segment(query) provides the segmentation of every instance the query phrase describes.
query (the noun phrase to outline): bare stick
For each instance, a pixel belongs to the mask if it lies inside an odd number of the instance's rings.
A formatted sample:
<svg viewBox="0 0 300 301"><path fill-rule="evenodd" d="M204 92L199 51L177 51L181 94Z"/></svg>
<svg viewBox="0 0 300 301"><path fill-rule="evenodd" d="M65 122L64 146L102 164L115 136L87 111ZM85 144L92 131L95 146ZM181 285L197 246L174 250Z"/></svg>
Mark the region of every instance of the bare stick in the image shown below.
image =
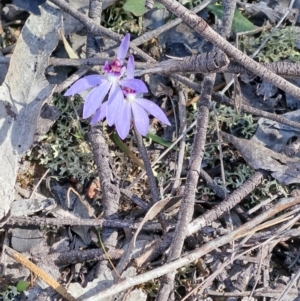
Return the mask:
<svg viewBox="0 0 300 301"><path fill-rule="evenodd" d="M258 76L262 77L262 78L300 100L300 89L294 85L285 80L253 60L239 50L234 47L217 33L201 18L194 13L190 11L176 1L170 0L158 0L158 2L162 3L167 9L180 18L190 26L197 32L220 49L224 51L226 54Z"/></svg>
<svg viewBox="0 0 300 301"><path fill-rule="evenodd" d="M72 264L76 264L81 262L96 261L101 261L106 260L106 259L108 255L110 259L118 259L124 254L123 250L110 248L107 252L107 254L104 253L102 249L98 248L98 249L79 250L75 250L64 253L54 253L46 255L44 256L47 258L54 261L54 263L58 266L64 266Z"/></svg>
<svg viewBox="0 0 300 301"><path fill-rule="evenodd" d="M127 189L122 189L121 187L120 192L134 203L143 209L146 210L151 206L145 202L132 192L131 191Z"/></svg>
<svg viewBox="0 0 300 301"><path fill-rule="evenodd" d="M90 0L89 7L89 17L94 23L99 25L101 24L102 4L102 0ZM96 55L97 51L96 39L94 35L95 34L89 33L87 37L86 52L86 56L88 57L92 57Z"/></svg>
<svg viewBox="0 0 300 301"><path fill-rule="evenodd" d="M231 60L227 66L210 70L207 65L208 61L207 56L210 53L203 53L205 54L194 55L186 57L179 61L174 59L166 60L160 63L154 64L136 62L136 67L137 75L139 75L154 73L164 73L169 74L186 72L193 73L218 73L223 72L239 74L246 74L250 76L253 76L257 75L243 66ZM98 56L93 58L70 59L68 58L54 58L56 57L49 58L49 65L56 66L75 66L73 67L103 65L106 61L110 62L114 59ZM272 63L261 63L261 65L280 76L288 78L300 77L300 63L286 62L276 62ZM9 58L7 58L7 63L9 63ZM1 63L1 56L0 58L0 65Z"/></svg>
<svg viewBox="0 0 300 301"><path fill-rule="evenodd" d="M104 217L108 219L114 219L118 218L118 207L120 194L118 177L115 172L114 167L111 161L107 145L103 136L102 131L100 125L94 125L90 127L89 136L91 143L92 143L94 159L96 164L103 194L103 198L102 198ZM107 229L107 233L105 230L103 233L103 240L107 247L111 246L115 246L117 241L117 232L111 229Z"/></svg>
<svg viewBox="0 0 300 301"><path fill-rule="evenodd" d="M62 0L49 0L53 3L67 13L68 13L87 27L88 30L95 35L100 35L102 34L109 37L115 41L119 42L122 40L123 36L112 31L100 25L95 23L88 18L83 14L78 11L69 5L66 1ZM130 45L130 47L133 51L134 54L137 55L145 60L150 62L155 63L155 60L150 57L150 56L146 54L137 47L133 45Z"/></svg>
<svg viewBox="0 0 300 301"><path fill-rule="evenodd" d="M216 195L223 199L225 198L225 193L222 187L221 187L211 178L209 174L208 174L202 169L201 168L200 174L200 178L204 180L209 187L214 191Z"/></svg>
<svg viewBox="0 0 300 301"><path fill-rule="evenodd" d="M55 88L55 92L57 93L61 93L67 88L70 86L82 76L86 74L90 69L90 67L82 67L79 69L62 83Z"/></svg>
<svg viewBox="0 0 300 301"><path fill-rule="evenodd" d="M195 190L199 177L202 159L204 154L204 151L209 113L210 94L213 88L215 78L214 74L205 76L203 84L203 88L198 105L197 122L196 126L197 130L197 133L194 140L191 154L191 158L182 201L179 211L178 220L175 231L175 234L170 249L168 258L168 262L178 258L180 256L187 230L187 227L192 218L194 210ZM156 301L162 301L172 299L175 274L173 271L163 277Z"/></svg>
<svg viewBox="0 0 300 301"><path fill-rule="evenodd" d="M35 186L33 190L30 195L29 199L33 198L33 196L43 180L44 180L47 175L50 171L50 169L47 169L46 171Z"/></svg>
<svg viewBox="0 0 300 301"><path fill-rule="evenodd" d="M187 236L191 235L197 232L205 226L209 225L213 221L217 219L236 205L258 186L262 182L264 175L259 172L255 172L247 181L228 196L228 199L215 206L210 210L201 216L195 219L189 224L188 229ZM169 246L172 240L173 233L168 233L153 248L135 260L137 266L140 266L150 261L158 256L164 252Z"/></svg>
<svg viewBox="0 0 300 301"><path fill-rule="evenodd" d="M184 159L185 154L186 138L186 134L184 134L182 139L180 143L180 146L178 155L176 172L175 177L176 179L173 184L172 191L171 195L176 195L177 190L181 182L178 179L180 178L182 170L182 166ZM186 101L185 96L182 90L182 88L179 89L181 89L178 94L179 99L178 102L179 119L180 123L179 133L181 134L185 132L186 128Z"/></svg>
<svg viewBox="0 0 300 301"><path fill-rule="evenodd" d="M181 23L183 21L182 20L178 18L165 24L154 30L147 32L133 40L132 43L133 45L138 46L150 40L151 38L159 36L159 35ZM210 4L216 1L217 0L207 0L200 4L195 7L192 11L196 13L200 12L202 10Z"/></svg>
<svg viewBox="0 0 300 301"><path fill-rule="evenodd" d="M202 89L198 105L197 118L197 132L195 136L192 148L191 156L184 193L179 212L178 219L173 240L171 245L167 262L174 260L180 257L184 241L187 231L188 225L192 219L194 210L195 192L200 173L201 165L204 153L207 129L209 117L209 111L213 87L215 82L216 74L205 75L202 85ZM173 300L174 298L174 286L175 272L171 272L164 276L157 296L156 301ZM225 37L230 34L231 26L232 21L236 4L236 1L223 1L224 13L222 17L222 23L221 34ZM220 57L220 53L217 53L216 57Z"/></svg>
<svg viewBox="0 0 300 301"><path fill-rule="evenodd" d="M181 267L189 264L215 249L228 243L244 234L246 234L257 225L288 208L300 203L300 197L293 198L288 198L282 199L274 206L233 231L221 237L215 239L207 243L198 249L174 261L167 263L160 267L134 277L128 277L120 282L101 292L97 295L90 298L89 301L100 301L117 294L129 288L151 280L173 271Z"/></svg>
<svg viewBox="0 0 300 301"><path fill-rule="evenodd" d="M295 121L290 120L281 115L278 115L263 111L247 105L241 104L240 107L241 112L248 113L255 115L259 117L263 117L295 128L300 129L300 123ZM175 74L171 76L172 78L179 81L198 92L201 92L199 85L184 77L177 74ZM216 102L234 107L234 103L231 99L224 95L222 95L218 93L213 93L212 95L212 99ZM191 127L190 125L189 130Z"/></svg>
<svg viewBox="0 0 300 301"><path fill-rule="evenodd" d="M139 152L141 156L144 163L145 169L146 170L150 186L150 188L153 200L153 203L158 202L160 199L159 193L157 185L151 166L151 164L148 157L147 151L144 144L143 139L141 135L138 131L135 125L134 126L134 131L138 146Z"/></svg>

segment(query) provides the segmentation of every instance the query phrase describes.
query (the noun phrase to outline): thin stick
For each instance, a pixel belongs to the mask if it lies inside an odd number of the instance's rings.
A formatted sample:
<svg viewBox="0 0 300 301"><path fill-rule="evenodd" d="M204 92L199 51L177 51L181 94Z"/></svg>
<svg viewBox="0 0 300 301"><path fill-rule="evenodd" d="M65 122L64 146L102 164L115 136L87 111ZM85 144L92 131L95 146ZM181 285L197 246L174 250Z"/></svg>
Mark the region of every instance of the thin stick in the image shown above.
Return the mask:
<svg viewBox="0 0 300 301"><path fill-rule="evenodd" d="M221 170L222 183L222 187L224 192L224 198L227 199L227 194L226 183L224 165L223 159L222 142L221 144L222 140L220 133L219 125L218 120L218 114L216 108L215 103L214 101L213 108L215 120L216 130L218 139L219 155Z"/></svg>
<svg viewBox="0 0 300 301"><path fill-rule="evenodd" d="M29 197L29 199L31 199L35 193L37 189L41 183L45 178L46 176L50 171L50 169L47 169L47 170L43 175L34 188L32 192Z"/></svg>
<svg viewBox="0 0 300 301"><path fill-rule="evenodd" d="M102 0L90 0L89 3L89 17L94 23L99 25L101 24L102 4ZM96 55L98 51L98 47L97 47L95 35L93 33L89 33L87 36L86 51L86 55L88 58Z"/></svg>
<svg viewBox="0 0 300 301"><path fill-rule="evenodd" d="M151 166L151 164L148 157L147 151L144 144L143 139L141 135L137 129L135 125L134 126L134 131L138 146L139 152L142 158L148 178L150 186L151 194L152 194L153 202L154 203L158 202L160 199L159 191L157 185Z"/></svg>
<svg viewBox="0 0 300 301"><path fill-rule="evenodd" d="M119 279L120 277L120 275L116 269L107 251L106 252L106 248L101 238L100 231L99 227L97 230L97 237L98 235L99 242L104 253L106 258L115 272L118 277Z"/></svg>
<svg viewBox="0 0 300 301"><path fill-rule="evenodd" d="M89 301L100 301L117 294L131 287L148 281L161 276L165 274L175 270L181 267L189 264L215 249L228 243L243 233L246 233L265 220L268 219L282 211L295 205L300 203L300 197L293 198L289 198L280 200L279 202L270 209L262 213L250 221L239 227L233 231L221 237L215 239L207 243L198 249L176 260L169 263L164 264L163 266L144 273L134 277L128 277L121 282L112 286L106 290L102 291L97 295L90 298Z"/></svg>
<svg viewBox="0 0 300 301"><path fill-rule="evenodd" d="M181 174L182 170L182 165L184 160L186 141L186 134L184 134L182 139L180 143L180 146L178 154L177 163L176 173L175 176L176 180L174 181L171 194L176 196L177 190L181 182L180 179ZM178 106L180 125L179 132L180 134L186 131L186 101L185 96L182 90L178 93L179 100L178 102Z"/></svg>
<svg viewBox="0 0 300 301"><path fill-rule="evenodd" d="M100 35L102 34L109 37L113 40L119 42L122 40L123 36L112 31L94 22L68 4L66 1L62 0L49 0L56 5L64 11L69 14L87 27L88 30L95 35ZM148 55L146 54L137 47L131 44L130 45L131 50L132 48L133 53L139 56L145 60L151 62L155 63L155 60Z"/></svg>
<svg viewBox="0 0 300 301"><path fill-rule="evenodd" d="M33 225L42 226L40 225L59 226L67 225L74 226L92 226L96 227L119 228L125 228L129 229L134 230L138 228L140 224L139 222L132 223L125 221L121 220L97 219L91 219L69 218L46 218L33 216L31 217L21 217L13 216L9 218L6 224L9 225L16 225L20 226L25 225ZM151 231L161 231L162 229L159 223L155 222L151 223L149 221L143 228L144 230Z"/></svg>
<svg viewBox="0 0 300 301"><path fill-rule="evenodd" d="M160 155L157 159L153 161L151 165L152 167L158 162L167 154L171 151L173 147L183 138L185 134L189 131L196 125L196 121L194 121L177 139ZM137 184L140 179L146 175L146 171L144 171L139 174L139 176L125 189L130 189L135 185Z"/></svg>
<svg viewBox="0 0 300 301"><path fill-rule="evenodd" d="M190 11L176 1L170 0L158 0L158 2L162 3L167 9L180 18L205 38L227 54L227 56L232 58L258 76L259 76L291 95L300 100L300 89L277 75L250 58L239 50L234 47L217 33L201 18L194 13Z"/></svg>
<svg viewBox="0 0 300 301"><path fill-rule="evenodd" d="M292 8L295 0L291 0L288 10L286 12L276 25L271 31L271 32L261 44L250 57L253 58L259 53L266 44L270 38L271 38L282 23L290 12L290 11ZM233 78L225 87L221 92L221 94L225 94L225 93L230 87L233 84L234 80ZM239 36L238 34L237 37Z"/></svg>
<svg viewBox="0 0 300 301"><path fill-rule="evenodd" d="M154 30L145 33L134 40L132 42L133 45L138 46L148 41L152 38L158 36L164 32L174 27L182 22L183 21L179 18L175 19L175 20L168 22L162 26ZM207 0L200 4L195 7L192 11L196 13L197 13L202 10L210 4L216 1L214 0Z"/></svg>

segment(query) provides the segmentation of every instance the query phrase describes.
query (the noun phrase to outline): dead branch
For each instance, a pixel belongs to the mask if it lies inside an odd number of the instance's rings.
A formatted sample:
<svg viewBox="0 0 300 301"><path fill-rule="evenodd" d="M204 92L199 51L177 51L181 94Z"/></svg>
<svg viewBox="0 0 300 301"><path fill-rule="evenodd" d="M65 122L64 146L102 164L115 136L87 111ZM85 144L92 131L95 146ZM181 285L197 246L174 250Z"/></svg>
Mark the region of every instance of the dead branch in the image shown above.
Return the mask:
<svg viewBox="0 0 300 301"><path fill-rule="evenodd" d="M160 267L134 277L129 277L124 280L101 292L97 295L92 297L89 301L100 301L119 293L131 287L151 280L173 271L181 267L189 264L213 250L226 244L236 239L236 237L240 237L247 234L251 229L282 211L295 205L300 203L300 197L296 197L294 198L285 198L281 200L271 208L243 225L223 236L215 239L207 243L198 249L172 262L167 263Z"/></svg>
<svg viewBox="0 0 300 301"><path fill-rule="evenodd" d="M167 9L180 18L190 26L196 31L221 50L225 52L227 56L233 58L237 62L245 67L258 76L259 76L281 89L300 100L300 89L294 85L285 80L250 58L239 50L233 46L218 34L201 18L195 14L191 12L183 6L177 2L170 0L158 0L158 2L162 3Z"/></svg>

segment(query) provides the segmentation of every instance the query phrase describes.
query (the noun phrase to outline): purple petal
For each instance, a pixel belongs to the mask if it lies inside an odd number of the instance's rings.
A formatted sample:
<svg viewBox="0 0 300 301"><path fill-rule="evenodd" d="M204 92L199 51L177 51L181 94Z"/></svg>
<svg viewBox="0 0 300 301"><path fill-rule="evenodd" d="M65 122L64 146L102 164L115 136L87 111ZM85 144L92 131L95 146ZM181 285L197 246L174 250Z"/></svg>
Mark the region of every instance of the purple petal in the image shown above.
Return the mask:
<svg viewBox="0 0 300 301"><path fill-rule="evenodd" d="M134 63L134 59L133 55L130 55L128 59L127 68L127 79L133 79L134 77L134 67L135 69Z"/></svg>
<svg viewBox="0 0 300 301"><path fill-rule="evenodd" d="M100 75L92 75L81 78L77 81L65 92L64 96L69 96L77 94L92 87L99 85L105 80L106 80L106 78Z"/></svg>
<svg viewBox="0 0 300 301"><path fill-rule="evenodd" d="M126 70L126 69L125 65L124 68L123 66L120 72L120 77L119 75L120 79L124 74Z"/></svg>
<svg viewBox="0 0 300 301"><path fill-rule="evenodd" d="M122 41L119 47L117 55L117 58L122 64L125 58L129 47L130 41L130 34L127 33L122 40Z"/></svg>
<svg viewBox="0 0 300 301"><path fill-rule="evenodd" d="M121 139L125 139L128 135L130 129L131 117L131 106L129 102L125 101L124 100L122 108L118 117L116 121L116 128L117 132Z"/></svg>
<svg viewBox="0 0 300 301"><path fill-rule="evenodd" d="M104 65L104 70L105 72L109 72L110 70L110 66L107 60Z"/></svg>
<svg viewBox="0 0 300 301"><path fill-rule="evenodd" d="M93 89L87 96L85 100L83 111L83 117L84 119L90 117L100 106L104 98L108 92L111 86L111 82L107 81L106 81L99 86Z"/></svg>
<svg viewBox="0 0 300 301"><path fill-rule="evenodd" d="M119 80L119 84L124 87L127 87L131 89L136 91L138 93L147 93L148 91L147 87L146 86L142 80L136 79L126 79L122 80Z"/></svg>
<svg viewBox="0 0 300 301"><path fill-rule="evenodd" d="M107 101L103 103L102 103L100 107L101 108L98 108L90 123L91 125L95 124L101 120L103 120L105 118L106 114L107 105Z"/></svg>
<svg viewBox="0 0 300 301"><path fill-rule="evenodd" d="M124 95L118 83L114 83L110 91L108 99L107 109L107 113L106 117L108 125L111 126L114 124L119 113L122 108L124 100Z"/></svg>
<svg viewBox="0 0 300 301"><path fill-rule="evenodd" d="M165 114L161 109L160 107L153 103L153 102L143 98L136 98L135 101L149 113L159 120L163 123L167 125L171 125L168 119Z"/></svg>
<svg viewBox="0 0 300 301"><path fill-rule="evenodd" d="M137 130L142 134L140 135L146 136L148 132L149 126L149 119L148 114L138 103L134 102L132 104L132 110L134 118L134 122L137 128Z"/></svg>

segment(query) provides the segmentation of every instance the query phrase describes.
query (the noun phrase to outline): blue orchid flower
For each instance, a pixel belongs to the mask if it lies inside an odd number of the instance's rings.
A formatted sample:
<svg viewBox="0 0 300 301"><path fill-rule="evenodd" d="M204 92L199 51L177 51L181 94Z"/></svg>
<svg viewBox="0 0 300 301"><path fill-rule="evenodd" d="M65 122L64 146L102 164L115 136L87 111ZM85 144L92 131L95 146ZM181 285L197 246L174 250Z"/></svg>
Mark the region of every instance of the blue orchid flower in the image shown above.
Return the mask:
<svg viewBox="0 0 300 301"><path fill-rule="evenodd" d="M137 85L139 86L143 85L144 89L144 92L147 92L147 88L143 82L137 79L125 80L121 79L125 72L126 68L123 64L125 58L129 47L130 39L130 35L126 34L123 38L117 54L117 58L111 63L106 62L104 66L105 75L91 75L84 77L73 84L66 92L63 96L69 96L77 94L88 89L93 88L86 97L83 109L83 118L89 118L99 109L106 95L108 94L108 106L105 114L107 122L110 126L114 124L116 120L116 115L114 109L115 105L120 105L124 100L124 95L121 87L126 87L134 89ZM98 111L95 115L99 115Z"/></svg>
<svg viewBox="0 0 300 301"><path fill-rule="evenodd" d="M121 139L125 139L129 132L132 120L141 135L146 136L148 132L149 128L149 113L155 117L163 123L167 125L171 125L168 119L162 109L151 101L142 97L142 93L144 93L144 89L143 85L139 84L135 88L127 87L123 88L123 92L125 96L122 106L116 111L116 121L115 123L117 132ZM134 77L134 58L131 54L128 59L127 70L127 80L132 80ZM106 105L109 107L109 104Z"/></svg>
<svg viewBox="0 0 300 301"><path fill-rule="evenodd" d="M143 93L149 92L143 81L134 78L134 58L131 54L128 59L127 68L123 65L129 46L130 39L130 35L126 34L122 41L118 51L117 58L111 63L106 62L104 66L105 75L92 75L84 77L73 84L66 92L63 96L69 96L74 95L88 89L93 88L86 97L83 109L83 118L88 118L93 115L90 123L94 124L105 118L109 126L115 125L117 132L121 139L126 139L133 121L137 129L143 136L147 135L149 127L149 113L165 124L171 125L165 114L158 106L149 100L142 97ZM103 102L107 94L108 94L108 100ZM126 72L126 78L122 79L125 74Z"/></svg>

